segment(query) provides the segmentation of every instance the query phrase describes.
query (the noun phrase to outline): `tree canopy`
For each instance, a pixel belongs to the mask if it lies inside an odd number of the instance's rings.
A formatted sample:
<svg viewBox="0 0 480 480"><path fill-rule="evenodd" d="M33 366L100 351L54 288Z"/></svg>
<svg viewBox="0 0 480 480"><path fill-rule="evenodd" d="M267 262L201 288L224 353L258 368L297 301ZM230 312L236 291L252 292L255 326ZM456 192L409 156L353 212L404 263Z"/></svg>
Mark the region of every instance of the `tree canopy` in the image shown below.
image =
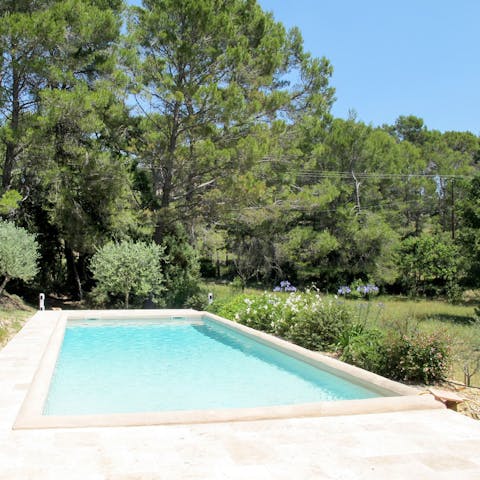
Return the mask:
<svg viewBox="0 0 480 480"><path fill-rule="evenodd" d="M171 306L184 306L198 293L199 276L269 286L285 278L307 286L312 283L331 291L356 281L374 282L389 292L457 295L462 288L479 288L480 277L478 204L479 192L480 138L472 132L441 132L429 129L421 118L400 113L393 125L372 126L358 120L353 113L348 119L333 118L330 109L334 101L333 68L327 58L315 58L305 51L299 29L288 30L254 0L144 0L141 6L128 7L120 0L26 0L1 3L0 13L0 216L36 235L42 267L37 278L48 289L81 298L98 283L89 265L93 255L107 245L156 243L166 252L158 261L165 281L164 301Z"/></svg>

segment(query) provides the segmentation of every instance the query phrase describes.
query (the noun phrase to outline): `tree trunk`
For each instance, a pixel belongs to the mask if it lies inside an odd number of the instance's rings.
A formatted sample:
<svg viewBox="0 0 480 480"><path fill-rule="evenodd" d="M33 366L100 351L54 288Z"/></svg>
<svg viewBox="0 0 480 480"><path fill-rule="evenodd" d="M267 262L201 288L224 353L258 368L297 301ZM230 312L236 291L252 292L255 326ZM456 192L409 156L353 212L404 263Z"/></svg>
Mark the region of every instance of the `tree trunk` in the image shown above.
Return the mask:
<svg viewBox="0 0 480 480"><path fill-rule="evenodd" d="M70 287L72 287L72 291L78 300L83 300L83 291L80 278L77 267L73 251L68 244L65 244L65 253L67 268L67 280Z"/></svg>
<svg viewBox="0 0 480 480"><path fill-rule="evenodd" d="M129 307L129 291L126 291L125 294L125 308L128 309Z"/></svg>
<svg viewBox="0 0 480 480"><path fill-rule="evenodd" d="M162 179L159 217L155 228L154 241L158 244L160 244L167 229L167 224L169 220L168 215L168 209L170 205L173 188L173 179L175 163L175 154L179 132L179 125L180 105L176 101L173 112L172 125L169 140L168 149L162 169ZM156 193L160 190L156 187L155 187ZM165 211L165 215L161 214Z"/></svg>
<svg viewBox="0 0 480 480"><path fill-rule="evenodd" d="M8 275L6 275L1 285L0 286L0 297L2 296L5 289L6 285L8 282L10 278Z"/></svg>
<svg viewBox="0 0 480 480"><path fill-rule="evenodd" d="M356 203L357 213L358 215L361 211L360 196L360 186L361 182L358 181L353 170L352 169L351 174L355 183L355 193Z"/></svg>
<svg viewBox="0 0 480 480"><path fill-rule="evenodd" d="M11 127L13 140L7 140L5 148L5 155L2 176L2 190L6 191L10 188L12 180L12 173L16 158L18 145L17 144L20 114L20 79L16 68L12 66L12 106L10 127Z"/></svg>

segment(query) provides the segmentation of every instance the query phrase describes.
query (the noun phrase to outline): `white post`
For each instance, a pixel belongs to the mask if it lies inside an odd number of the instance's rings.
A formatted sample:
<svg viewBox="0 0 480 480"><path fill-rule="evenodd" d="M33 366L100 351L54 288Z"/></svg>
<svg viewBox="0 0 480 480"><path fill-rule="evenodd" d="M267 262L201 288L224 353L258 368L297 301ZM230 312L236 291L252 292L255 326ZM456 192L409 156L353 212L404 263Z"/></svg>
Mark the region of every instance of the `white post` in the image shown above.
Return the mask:
<svg viewBox="0 0 480 480"><path fill-rule="evenodd" d="M213 294L214 293L210 292L208 294L208 302L210 305L213 301Z"/></svg>
<svg viewBox="0 0 480 480"><path fill-rule="evenodd" d="M44 311L45 309L45 295L44 293L40 293L39 296L39 309L40 311Z"/></svg>

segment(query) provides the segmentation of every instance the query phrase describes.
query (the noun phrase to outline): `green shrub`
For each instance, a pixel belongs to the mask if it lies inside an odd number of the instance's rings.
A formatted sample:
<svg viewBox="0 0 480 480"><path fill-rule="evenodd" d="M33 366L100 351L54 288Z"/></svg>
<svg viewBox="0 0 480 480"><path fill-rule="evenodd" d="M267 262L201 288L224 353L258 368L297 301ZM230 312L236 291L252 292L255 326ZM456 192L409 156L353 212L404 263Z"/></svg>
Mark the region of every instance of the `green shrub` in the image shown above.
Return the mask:
<svg viewBox="0 0 480 480"><path fill-rule="evenodd" d="M341 353L340 359L357 366L392 379L406 382L427 384L444 379L448 371L450 356L449 341L442 333L428 334L422 332L408 324L403 326L394 324L386 325L386 329L366 328L364 324L354 324L349 328L345 329L342 333L337 346Z"/></svg>
<svg viewBox="0 0 480 480"><path fill-rule="evenodd" d="M218 315L225 318L233 321L235 320L235 316L239 311L245 307L244 300L249 296L245 294L239 294L232 297L222 298L213 300L213 303L207 306L206 310L210 312Z"/></svg>
<svg viewBox="0 0 480 480"><path fill-rule="evenodd" d="M107 298L112 299L119 295L123 296L125 309L129 307L131 294L142 300L149 295L154 300L164 288L162 287L163 278L160 265L164 252L163 247L155 244L148 244L141 242L124 241L118 244L111 242L102 247L93 257L91 263L91 268L94 278L98 282L92 296L98 300Z"/></svg>
<svg viewBox="0 0 480 480"><path fill-rule="evenodd" d="M283 312L285 301L284 299L276 295L265 293L261 295L244 298L242 308L234 315L234 320L247 326L269 333L275 333L275 326L281 317Z"/></svg>
<svg viewBox="0 0 480 480"><path fill-rule="evenodd" d="M26 281L33 279L37 273L38 246L35 236L23 228L15 226L12 222L4 221L0 221L0 296L2 295L6 285L10 279L17 278Z"/></svg>
<svg viewBox="0 0 480 480"><path fill-rule="evenodd" d="M201 290L197 293L192 295L185 300L183 306L185 308L189 308L197 310L202 311L207 307L208 301L208 293Z"/></svg>
<svg viewBox="0 0 480 480"><path fill-rule="evenodd" d="M375 373L381 373L384 365L383 345L384 337L383 332L377 329L367 329L362 325L353 323L352 328L345 329L340 338L339 345L341 349L341 360L365 369Z"/></svg>
<svg viewBox="0 0 480 480"><path fill-rule="evenodd" d="M225 304L219 303L213 308L214 312L250 327L280 336L301 346L315 350L324 350L330 348L337 343L339 337L345 326L351 323L353 317L351 311L344 303L331 299L323 299L317 292L309 292L305 293L293 293L289 295L265 293L257 296L239 295Z"/></svg>
<svg viewBox="0 0 480 480"><path fill-rule="evenodd" d="M184 230L179 224L171 226L172 232L162 238L161 246L164 251L160 263L161 268L163 275L163 282L164 290L162 294L163 303L169 308L201 308L204 303L201 298L202 293L200 287L200 266L196 251L190 244Z"/></svg>
<svg viewBox="0 0 480 480"><path fill-rule="evenodd" d="M402 241L398 262L403 286L410 295L423 295L430 296L445 295L451 300L457 301L461 296L461 289L459 285L459 253L458 246L447 237L440 235L433 235L425 233L418 237L409 237Z"/></svg>
<svg viewBox="0 0 480 480"><path fill-rule="evenodd" d="M332 349L338 341L341 334L352 321L353 313L347 305L334 299L324 299L316 292L290 294L285 302L283 313L275 325L274 332L299 345L314 350L325 350Z"/></svg>
<svg viewBox="0 0 480 480"><path fill-rule="evenodd" d="M432 334L417 331L413 333L402 335L395 334L386 336L386 340L383 348L384 364L381 373L386 376L393 379L408 382L419 382L427 384L437 381L445 379L448 371L450 356L450 351L448 339L438 333Z"/></svg>

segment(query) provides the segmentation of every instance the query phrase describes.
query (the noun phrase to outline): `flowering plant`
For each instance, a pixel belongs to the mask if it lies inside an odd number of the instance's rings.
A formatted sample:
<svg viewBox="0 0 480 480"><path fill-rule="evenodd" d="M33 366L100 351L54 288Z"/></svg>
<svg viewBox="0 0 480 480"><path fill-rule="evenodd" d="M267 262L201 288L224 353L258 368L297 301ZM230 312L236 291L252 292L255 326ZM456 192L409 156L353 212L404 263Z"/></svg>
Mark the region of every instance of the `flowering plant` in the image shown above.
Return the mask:
<svg viewBox="0 0 480 480"><path fill-rule="evenodd" d="M379 289L376 285L372 284L368 284L366 285L359 285L356 290L362 295L365 296L374 295L378 294L379 290Z"/></svg>
<svg viewBox="0 0 480 480"><path fill-rule="evenodd" d="M304 293L294 292L287 296L281 296L270 293L244 298L233 319L239 323L277 335L304 347L316 350L326 350L335 345L341 332L352 320L353 313L348 306L331 298L323 299L317 290L308 290ZM283 288L290 286L284 284Z"/></svg>
<svg viewBox="0 0 480 480"><path fill-rule="evenodd" d="M360 284L355 282L350 286L342 286L338 288L337 294L340 296L351 296L351 298L364 298L368 299L373 296L378 295L379 291L379 287L374 284Z"/></svg>
<svg viewBox="0 0 480 480"><path fill-rule="evenodd" d="M279 286L277 286L272 290L275 292L283 292L281 291L288 292L296 292L297 290L297 288L291 284L288 280L283 280L285 281L281 281Z"/></svg>
<svg viewBox="0 0 480 480"><path fill-rule="evenodd" d="M341 296L345 296L351 293L351 291L350 287L346 286L342 286L338 288L337 294Z"/></svg>

